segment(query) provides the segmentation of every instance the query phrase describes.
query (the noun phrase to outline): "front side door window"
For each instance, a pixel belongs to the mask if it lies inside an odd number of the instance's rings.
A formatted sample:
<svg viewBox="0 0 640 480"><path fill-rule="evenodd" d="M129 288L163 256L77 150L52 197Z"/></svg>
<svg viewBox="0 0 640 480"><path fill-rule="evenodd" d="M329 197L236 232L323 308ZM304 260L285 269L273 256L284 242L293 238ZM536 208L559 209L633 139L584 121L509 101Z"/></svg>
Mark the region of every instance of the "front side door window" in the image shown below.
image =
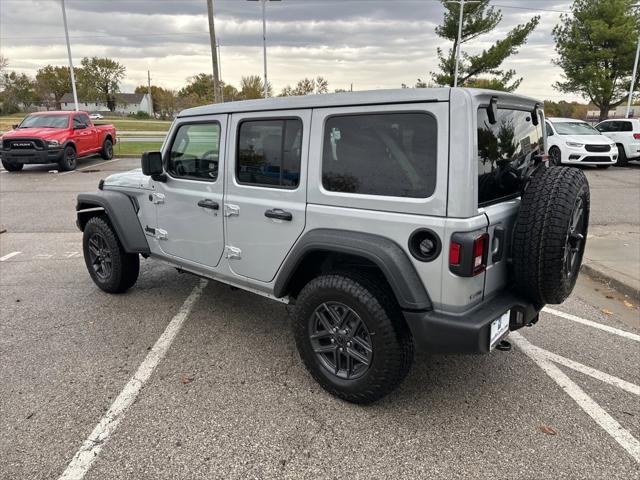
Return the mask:
<svg viewBox="0 0 640 480"><path fill-rule="evenodd" d="M203 123L185 124L179 127L171 146L169 157L167 161L167 171L172 177L199 180L215 181L218 177L220 129L220 123Z"/></svg>

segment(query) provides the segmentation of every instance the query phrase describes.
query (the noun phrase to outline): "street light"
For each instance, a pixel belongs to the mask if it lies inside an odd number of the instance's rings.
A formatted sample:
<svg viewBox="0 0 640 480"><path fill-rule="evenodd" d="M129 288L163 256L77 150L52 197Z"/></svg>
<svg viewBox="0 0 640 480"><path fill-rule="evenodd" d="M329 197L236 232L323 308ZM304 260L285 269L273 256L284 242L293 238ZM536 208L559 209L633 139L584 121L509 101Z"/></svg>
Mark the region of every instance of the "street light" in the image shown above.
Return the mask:
<svg viewBox="0 0 640 480"><path fill-rule="evenodd" d="M633 93L638 64L638 61L640 53L640 37L639 35L637 46L632 77L630 87L629 95L625 117L625 118L629 118L632 101ZM640 3L637 3L632 6L632 8L636 8L640 7Z"/></svg>
<svg viewBox="0 0 640 480"><path fill-rule="evenodd" d="M247 0L250 1L260 1L262 4L262 12L263 34L263 50L264 72L264 98L268 98L268 92L267 69L267 62L266 39L266 1L281 1L279 0Z"/></svg>
<svg viewBox="0 0 640 480"><path fill-rule="evenodd" d="M62 11L66 42L70 71L70 76L72 85L72 89L75 107L75 111L79 110L74 70L70 45L67 22L65 5L64 0L61 0Z"/></svg>
<svg viewBox="0 0 640 480"><path fill-rule="evenodd" d="M454 78L454 87L457 87L458 79L459 60L460 54L460 50L462 35L463 19L463 15L465 0L450 0L445 3L456 3L460 5L458 31L456 50ZM480 0L467 0L467 3L480 3Z"/></svg>

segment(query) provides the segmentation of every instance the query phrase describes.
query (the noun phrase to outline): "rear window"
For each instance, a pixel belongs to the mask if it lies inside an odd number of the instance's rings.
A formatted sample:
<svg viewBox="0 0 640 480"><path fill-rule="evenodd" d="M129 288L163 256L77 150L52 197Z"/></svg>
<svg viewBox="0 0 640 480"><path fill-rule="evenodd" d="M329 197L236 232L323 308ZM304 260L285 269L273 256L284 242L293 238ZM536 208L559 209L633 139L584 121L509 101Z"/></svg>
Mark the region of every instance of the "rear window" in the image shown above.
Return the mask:
<svg viewBox="0 0 640 480"><path fill-rule="evenodd" d="M541 124L537 126L532 124L531 112L518 110L498 109L497 120L496 124L490 124L486 108L480 108L477 113L478 161L478 205L483 206L518 196L521 189L523 174L533 157L542 153L544 146Z"/></svg>
<svg viewBox="0 0 640 480"><path fill-rule="evenodd" d="M416 198L427 198L434 193L436 182L437 146L437 126L435 118L428 113L406 113L368 114L329 117L325 126L322 167L322 181L325 189L334 192Z"/></svg>

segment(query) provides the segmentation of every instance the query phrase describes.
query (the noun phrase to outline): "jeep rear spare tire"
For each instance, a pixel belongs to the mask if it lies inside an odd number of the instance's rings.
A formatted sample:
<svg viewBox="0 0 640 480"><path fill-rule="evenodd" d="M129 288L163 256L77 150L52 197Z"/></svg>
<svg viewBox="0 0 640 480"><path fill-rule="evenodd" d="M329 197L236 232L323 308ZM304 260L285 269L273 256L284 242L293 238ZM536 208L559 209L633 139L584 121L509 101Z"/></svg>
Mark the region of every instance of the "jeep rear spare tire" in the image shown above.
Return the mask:
<svg viewBox="0 0 640 480"><path fill-rule="evenodd" d="M513 235L512 251L514 280L517 290L538 306L562 303L570 294L575 284L581 264L587 237L590 203L589 185L583 171L569 167L550 167L542 170L532 177L522 197Z"/></svg>

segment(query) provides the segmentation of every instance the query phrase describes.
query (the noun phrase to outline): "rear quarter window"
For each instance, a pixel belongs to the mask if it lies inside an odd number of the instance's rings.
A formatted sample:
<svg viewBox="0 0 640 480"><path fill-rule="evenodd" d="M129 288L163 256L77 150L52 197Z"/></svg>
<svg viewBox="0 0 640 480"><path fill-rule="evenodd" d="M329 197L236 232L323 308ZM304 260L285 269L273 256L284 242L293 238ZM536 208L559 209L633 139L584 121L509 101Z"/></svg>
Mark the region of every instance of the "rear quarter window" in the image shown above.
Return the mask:
<svg viewBox="0 0 640 480"><path fill-rule="evenodd" d="M479 207L516 197L520 194L524 173L534 156L544 153L544 140L541 124L533 125L530 111L499 109L495 124L490 124L486 108L479 108L477 114L477 141L478 149L477 153L478 167L478 199Z"/></svg>
<svg viewBox="0 0 640 480"><path fill-rule="evenodd" d="M436 184L437 146L437 122L432 115L420 112L405 113L363 114L331 117L326 121L324 132L322 166L322 184L325 189L332 192L415 198L427 198L433 194Z"/></svg>

